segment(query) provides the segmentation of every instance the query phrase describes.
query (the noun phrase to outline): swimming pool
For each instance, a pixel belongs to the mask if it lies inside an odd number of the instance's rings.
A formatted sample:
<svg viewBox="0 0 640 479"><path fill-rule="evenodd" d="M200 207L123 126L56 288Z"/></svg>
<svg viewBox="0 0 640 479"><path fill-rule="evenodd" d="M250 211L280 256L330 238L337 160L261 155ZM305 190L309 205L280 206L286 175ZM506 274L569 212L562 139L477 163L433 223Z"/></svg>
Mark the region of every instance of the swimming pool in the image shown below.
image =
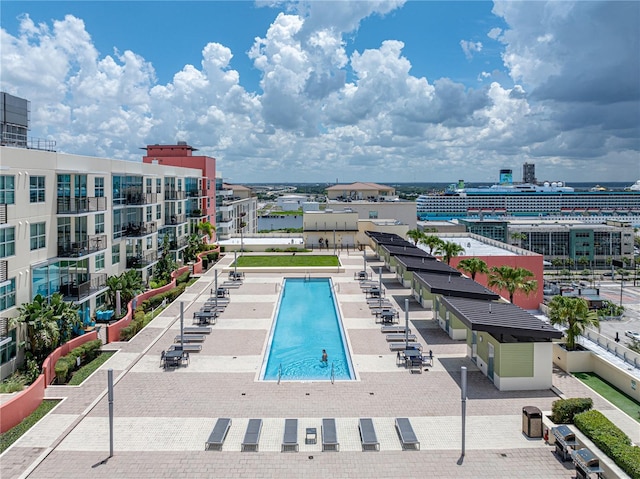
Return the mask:
<svg viewBox="0 0 640 479"><path fill-rule="evenodd" d="M279 298L274 321L268 343L261 373L261 380L277 380L280 372L280 380L331 380L332 367L335 380L350 380L355 378L346 339L342 325L330 278L286 278ZM321 362L323 348L327 353L329 360L325 363Z"/></svg>

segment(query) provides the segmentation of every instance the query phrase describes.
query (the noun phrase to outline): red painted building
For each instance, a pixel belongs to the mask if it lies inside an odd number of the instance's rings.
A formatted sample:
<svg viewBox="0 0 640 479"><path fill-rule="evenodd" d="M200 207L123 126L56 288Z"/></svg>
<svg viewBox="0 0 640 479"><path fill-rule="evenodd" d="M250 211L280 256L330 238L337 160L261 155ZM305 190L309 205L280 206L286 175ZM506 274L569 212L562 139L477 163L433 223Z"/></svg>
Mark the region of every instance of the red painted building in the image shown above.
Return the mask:
<svg viewBox="0 0 640 479"><path fill-rule="evenodd" d="M193 154L197 149L190 146L185 142L179 142L175 145L148 145L146 149L147 153L143 158L144 163L167 165L201 170L201 177L196 180L196 185L187 185L184 194L190 206L187 211L190 223L195 223L207 221L214 226L214 240L215 238L216 210L216 159L208 156L197 156ZM175 194L179 200L183 193L168 191L165 187L165 200L170 199L167 195Z"/></svg>

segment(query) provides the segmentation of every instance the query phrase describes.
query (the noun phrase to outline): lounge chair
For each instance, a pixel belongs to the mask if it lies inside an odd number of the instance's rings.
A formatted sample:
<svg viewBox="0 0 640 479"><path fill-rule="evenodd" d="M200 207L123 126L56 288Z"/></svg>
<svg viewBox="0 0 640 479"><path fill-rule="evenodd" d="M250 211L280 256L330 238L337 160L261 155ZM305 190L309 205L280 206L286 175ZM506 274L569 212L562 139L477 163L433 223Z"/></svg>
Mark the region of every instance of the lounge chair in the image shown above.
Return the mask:
<svg viewBox="0 0 640 479"><path fill-rule="evenodd" d="M321 431L322 437L322 451L339 451L339 443L337 437L335 418L323 418L322 421Z"/></svg>
<svg viewBox="0 0 640 479"><path fill-rule="evenodd" d="M396 342L403 341L403 342L407 340L407 335L403 333L392 333L394 334L389 334L385 335L387 342ZM411 342L415 342L416 340L416 335L414 334L408 334L408 341Z"/></svg>
<svg viewBox="0 0 640 479"><path fill-rule="evenodd" d="M222 450L223 445L232 422L230 418L218 418L214 427L209 437L205 443L205 450L213 449L214 450Z"/></svg>
<svg viewBox="0 0 640 479"><path fill-rule="evenodd" d="M371 418L359 418L359 425L360 437L363 451L379 451L380 446L378 441L373 422Z"/></svg>
<svg viewBox="0 0 640 479"><path fill-rule="evenodd" d="M416 450L420 450L420 443L417 438L415 434L411 424L408 418L395 418L395 427L399 437L403 450L407 450L409 449Z"/></svg>
<svg viewBox="0 0 640 479"><path fill-rule="evenodd" d="M394 352L399 351L403 351L407 349L407 345L404 341L401 341L397 342L390 342L389 345L390 351ZM422 346L421 343L417 342L409 342L408 344L408 348L411 349L415 349L422 350Z"/></svg>
<svg viewBox="0 0 640 479"><path fill-rule="evenodd" d="M285 419L285 426L282 444L281 447L281 452L298 452L298 419Z"/></svg>
<svg viewBox="0 0 640 479"><path fill-rule="evenodd" d="M386 326L381 326L381 332L384 334L396 333L400 333L404 334L407 328L403 325L384 325ZM408 331L411 335L411 330L409 327Z"/></svg>
<svg viewBox="0 0 640 479"><path fill-rule="evenodd" d="M258 452L258 447L259 439L261 431L262 423L262 419L250 419L246 430L244 438L241 445L241 451L244 452L249 451L253 451Z"/></svg>
<svg viewBox="0 0 640 479"><path fill-rule="evenodd" d="M200 344L183 343L182 345L178 343L170 346L169 349L170 350L182 349L183 351L192 352L198 352L202 350L202 345Z"/></svg>
<svg viewBox="0 0 640 479"><path fill-rule="evenodd" d="M209 334L213 331L211 327L203 326L194 326L188 327L188 326L183 328L183 332L185 335L198 334Z"/></svg>
<svg viewBox="0 0 640 479"><path fill-rule="evenodd" d="M190 334L183 334L182 338L183 342L202 342L206 339L204 335ZM178 343L181 341L181 337L182 336L178 335L175 338L175 342Z"/></svg>

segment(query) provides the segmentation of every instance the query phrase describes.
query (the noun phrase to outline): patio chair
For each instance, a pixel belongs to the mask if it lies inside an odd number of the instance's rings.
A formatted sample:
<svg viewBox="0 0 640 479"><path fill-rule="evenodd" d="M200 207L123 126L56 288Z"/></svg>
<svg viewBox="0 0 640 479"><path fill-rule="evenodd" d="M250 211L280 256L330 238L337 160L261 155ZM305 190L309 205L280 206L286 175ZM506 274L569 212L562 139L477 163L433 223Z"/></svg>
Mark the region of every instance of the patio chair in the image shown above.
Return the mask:
<svg viewBox="0 0 640 479"><path fill-rule="evenodd" d="M285 419L285 426L283 439L281 447L281 452L297 452L299 447L298 444L298 419Z"/></svg>
<svg viewBox="0 0 640 479"><path fill-rule="evenodd" d="M205 443L205 450L213 449L214 450L222 450L223 445L232 422L230 418L218 418L214 427L209 437Z"/></svg>
<svg viewBox="0 0 640 479"><path fill-rule="evenodd" d="M371 418L359 418L359 425L360 437L363 451L379 451L380 446L378 441L373 422Z"/></svg>
<svg viewBox="0 0 640 479"><path fill-rule="evenodd" d="M399 341L397 342L392 342L388 343L389 345L390 351L394 352L399 351L403 351L407 348L407 344L403 341ZM413 349L422 350L422 345L418 342L408 342L408 349Z"/></svg>
<svg viewBox="0 0 640 479"><path fill-rule="evenodd" d="M339 451L339 443L337 437L335 418L323 418L322 421L321 431L322 437L322 451Z"/></svg>
<svg viewBox="0 0 640 479"><path fill-rule="evenodd" d="M407 340L407 335L403 333L391 333L393 334L388 334L385 336L387 342L398 342L402 341L403 342ZM417 341L416 340L416 335L414 334L408 334L408 341L413 342Z"/></svg>
<svg viewBox="0 0 640 479"><path fill-rule="evenodd" d="M262 424L262 419L250 419L246 430L244 438L241 445L241 452L251 451L258 452L259 440Z"/></svg>
<svg viewBox="0 0 640 479"><path fill-rule="evenodd" d="M395 427L399 437L403 450L420 450L420 443L417 438L415 434L411 424L408 418L395 418Z"/></svg>

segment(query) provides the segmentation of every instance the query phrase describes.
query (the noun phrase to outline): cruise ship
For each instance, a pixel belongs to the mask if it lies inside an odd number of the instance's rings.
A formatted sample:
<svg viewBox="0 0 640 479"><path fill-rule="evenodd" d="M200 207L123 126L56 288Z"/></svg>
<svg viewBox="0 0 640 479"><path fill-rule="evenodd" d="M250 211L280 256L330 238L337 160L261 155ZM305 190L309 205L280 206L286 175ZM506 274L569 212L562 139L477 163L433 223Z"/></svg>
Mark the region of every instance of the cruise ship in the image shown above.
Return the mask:
<svg viewBox="0 0 640 479"><path fill-rule="evenodd" d="M628 222L636 226L640 225L640 191L578 191L560 181L555 182L533 183L511 183L509 174L503 172L511 170L501 170L500 183L491 186L474 188L466 187L461 179L457 184L450 185L444 193L421 195L416 199L418 220L436 220L462 218L475 218L544 217L548 219L579 219L585 222L601 222L607 220L615 220Z"/></svg>

